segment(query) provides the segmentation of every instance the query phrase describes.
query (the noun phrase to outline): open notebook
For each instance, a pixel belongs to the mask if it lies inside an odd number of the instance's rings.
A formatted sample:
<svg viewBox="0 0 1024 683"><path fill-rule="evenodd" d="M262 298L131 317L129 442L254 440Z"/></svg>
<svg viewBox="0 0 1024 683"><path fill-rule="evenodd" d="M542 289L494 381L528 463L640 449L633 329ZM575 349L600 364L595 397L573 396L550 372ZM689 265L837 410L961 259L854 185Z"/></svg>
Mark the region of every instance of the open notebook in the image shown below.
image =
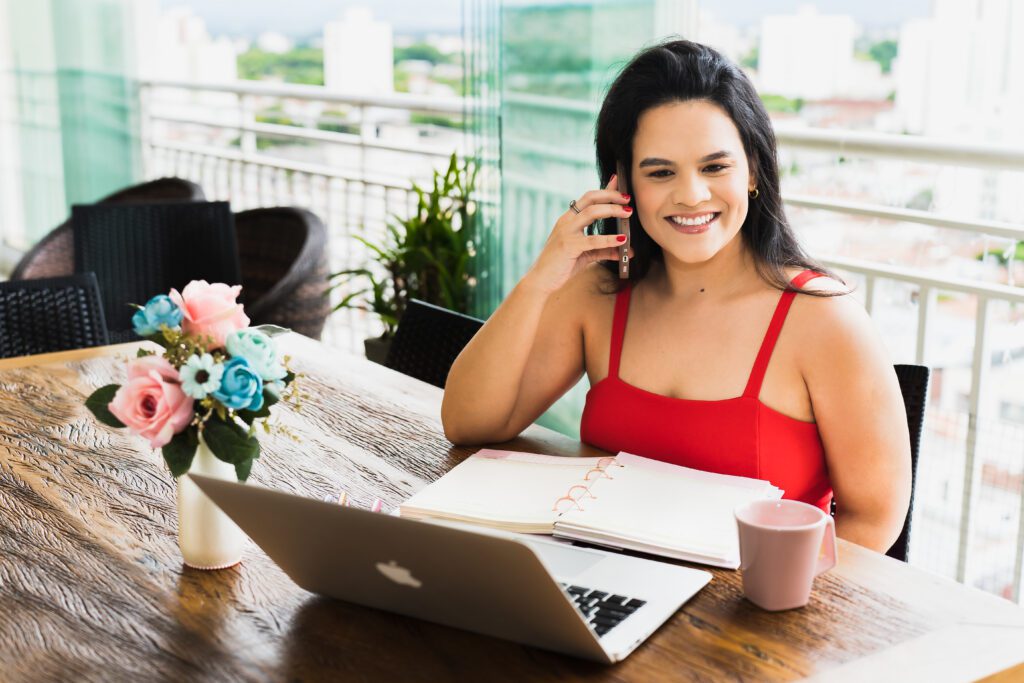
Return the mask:
<svg viewBox="0 0 1024 683"><path fill-rule="evenodd" d="M485 449L470 457L399 506L401 516L414 519L437 519L473 523L515 532L545 534L729 568L739 567L738 539L733 511L738 505L757 499L780 498L783 492L766 481L704 472L624 453L604 458L561 457Z"/></svg>

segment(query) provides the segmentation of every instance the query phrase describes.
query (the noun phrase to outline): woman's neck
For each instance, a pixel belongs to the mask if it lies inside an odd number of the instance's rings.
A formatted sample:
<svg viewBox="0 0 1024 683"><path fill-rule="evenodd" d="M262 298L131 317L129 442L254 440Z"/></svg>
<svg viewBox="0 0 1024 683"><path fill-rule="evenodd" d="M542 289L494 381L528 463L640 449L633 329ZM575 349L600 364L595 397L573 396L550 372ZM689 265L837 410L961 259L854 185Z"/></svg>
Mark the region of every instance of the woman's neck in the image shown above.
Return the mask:
<svg viewBox="0 0 1024 683"><path fill-rule="evenodd" d="M753 258L741 235L737 235L732 241L710 259L700 263L684 263L674 259L666 253L663 260L653 272L655 285L662 295L675 301L703 300L707 302L721 301L761 281Z"/></svg>

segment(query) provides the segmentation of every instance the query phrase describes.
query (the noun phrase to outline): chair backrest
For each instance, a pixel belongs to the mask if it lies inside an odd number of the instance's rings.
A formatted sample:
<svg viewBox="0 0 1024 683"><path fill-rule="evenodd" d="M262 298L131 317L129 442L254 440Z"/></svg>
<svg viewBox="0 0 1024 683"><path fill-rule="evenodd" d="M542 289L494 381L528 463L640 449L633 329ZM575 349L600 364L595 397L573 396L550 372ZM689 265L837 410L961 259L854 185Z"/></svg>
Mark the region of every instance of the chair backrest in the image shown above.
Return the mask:
<svg viewBox="0 0 1024 683"><path fill-rule="evenodd" d="M0 358L5 358L104 345L109 344L96 278L92 272L57 278L0 282Z"/></svg>
<svg viewBox="0 0 1024 683"><path fill-rule="evenodd" d="M70 218L51 231L20 259L10 276L11 280L33 279L69 275L74 272L74 255L73 236ZM205 197L200 186L188 180L170 177L155 180L124 188L102 199L98 203L133 203L161 201L203 201Z"/></svg>
<svg viewBox="0 0 1024 683"><path fill-rule="evenodd" d="M205 196L201 186L191 181L175 177L166 177L149 181L121 189L103 198L98 203L142 203L174 201L205 201Z"/></svg>
<svg viewBox="0 0 1024 683"><path fill-rule="evenodd" d="M241 270L242 294L247 313L254 324L275 324L319 340L330 309L330 303L326 293L329 271L327 235L323 223L316 215L306 210L290 207L255 209L234 214Z"/></svg>
<svg viewBox="0 0 1024 683"><path fill-rule="evenodd" d="M482 326L483 321L470 316L458 313L414 299L409 302L402 317L385 361L384 365L410 376L443 388L451 366L464 347Z"/></svg>
<svg viewBox="0 0 1024 683"><path fill-rule="evenodd" d="M911 497L906 519L902 530L896 541L886 554L902 561L907 561L911 523L919 459L920 444L923 427L930 371L927 367L915 365L894 365L905 405L910 437L912 468Z"/></svg>
<svg viewBox="0 0 1024 683"><path fill-rule="evenodd" d="M164 204L78 205L72 207L75 265L75 272L95 272L100 289L109 333L113 342L133 339L131 320L133 313L130 304L144 304L154 295L181 288L194 278L239 285L241 281L233 217L227 202L177 202Z"/></svg>

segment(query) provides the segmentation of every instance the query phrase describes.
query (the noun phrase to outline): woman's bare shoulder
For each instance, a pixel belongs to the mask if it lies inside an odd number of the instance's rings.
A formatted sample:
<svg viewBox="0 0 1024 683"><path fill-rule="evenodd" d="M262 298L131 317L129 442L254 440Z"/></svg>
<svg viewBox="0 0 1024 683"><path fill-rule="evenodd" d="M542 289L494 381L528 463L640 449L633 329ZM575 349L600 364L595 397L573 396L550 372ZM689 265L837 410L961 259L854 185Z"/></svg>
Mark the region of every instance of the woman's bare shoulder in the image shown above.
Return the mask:
<svg viewBox="0 0 1024 683"><path fill-rule="evenodd" d="M850 286L834 278L824 276L815 278L804 284L803 289L814 294L798 295L786 322L803 328L815 338L819 338L821 334L831 335L851 332L851 327L857 329L871 326L871 322L863 306Z"/></svg>
<svg viewBox="0 0 1024 683"><path fill-rule="evenodd" d="M840 374L844 368L856 373L858 367L880 364L887 356L881 337L871 318L851 287L838 280L826 277L818 277L808 283L805 289L829 296L798 295L787 318L786 324L801 341L801 355L807 368L816 368L831 375Z"/></svg>

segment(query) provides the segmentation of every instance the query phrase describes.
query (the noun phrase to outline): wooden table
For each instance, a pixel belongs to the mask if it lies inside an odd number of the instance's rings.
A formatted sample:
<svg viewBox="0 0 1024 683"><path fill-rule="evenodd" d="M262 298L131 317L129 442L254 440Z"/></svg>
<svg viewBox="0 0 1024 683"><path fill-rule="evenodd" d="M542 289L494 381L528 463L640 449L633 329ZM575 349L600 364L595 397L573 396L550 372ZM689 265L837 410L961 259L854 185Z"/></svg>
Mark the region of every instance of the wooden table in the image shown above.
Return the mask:
<svg viewBox="0 0 1024 683"><path fill-rule="evenodd" d="M0 679L5 680L402 680L760 680L789 680L816 675L827 681L962 680L994 675L996 681L1024 679L1024 612L1010 603L843 542L838 569L818 578L810 605L787 613L766 613L742 599L739 572L712 569L715 579L624 663L608 667L312 595L295 586L254 544L247 548L241 566L208 573L183 568L176 542L175 487L160 458L139 439L97 423L82 404L95 387L124 380L123 360L135 355L133 345L0 361ZM319 498L345 485L357 504L367 505L378 496L391 508L468 456L475 449L455 448L444 438L439 421L440 390L360 359L343 356L297 334L283 338L310 395L300 411L274 410L303 439L298 444L283 436L261 437L264 453L253 469L252 482ZM595 454L593 450L536 426L504 448L550 453Z"/></svg>

